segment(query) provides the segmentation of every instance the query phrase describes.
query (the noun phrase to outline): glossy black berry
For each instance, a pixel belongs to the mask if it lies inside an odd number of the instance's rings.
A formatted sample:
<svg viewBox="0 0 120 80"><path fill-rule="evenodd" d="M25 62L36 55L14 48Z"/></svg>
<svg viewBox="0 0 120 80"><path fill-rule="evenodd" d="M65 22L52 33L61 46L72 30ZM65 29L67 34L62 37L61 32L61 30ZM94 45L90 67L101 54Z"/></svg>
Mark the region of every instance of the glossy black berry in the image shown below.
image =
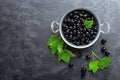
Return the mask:
<svg viewBox="0 0 120 80"><path fill-rule="evenodd" d="M85 72L84 73L88 70L84 67L82 67L81 72Z"/></svg>
<svg viewBox="0 0 120 80"><path fill-rule="evenodd" d="M106 51L105 54L105 56L109 56L110 54L110 52Z"/></svg>
<svg viewBox="0 0 120 80"><path fill-rule="evenodd" d="M94 27L94 31L98 32L97 31L97 27Z"/></svg>
<svg viewBox="0 0 120 80"><path fill-rule="evenodd" d="M93 34L96 35L97 33L98 32L94 31Z"/></svg>
<svg viewBox="0 0 120 80"><path fill-rule="evenodd" d="M68 68L73 68L73 64L71 63L69 63L68 66Z"/></svg>
<svg viewBox="0 0 120 80"><path fill-rule="evenodd" d="M83 78L86 74L86 72L81 72L81 78Z"/></svg>
<svg viewBox="0 0 120 80"><path fill-rule="evenodd" d="M101 50L102 53L104 53L108 50L104 47L102 47Z"/></svg>
<svg viewBox="0 0 120 80"><path fill-rule="evenodd" d="M86 58L86 60L90 60L90 55L87 55Z"/></svg>
<svg viewBox="0 0 120 80"><path fill-rule="evenodd" d="M107 41L108 40L102 39L101 42L102 45L106 45L105 44Z"/></svg>
<svg viewBox="0 0 120 80"><path fill-rule="evenodd" d="M92 29L90 32L90 33L92 36L94 32L93 31Z"/></svg>
<svg viewBox="0 0 120 80"><path fill-rule="evenodd" d="M88 32L85 33L87 37L90 37L90 33Z"/></svg>
<svg viewBox="0 0 120 80"><path fill-rule="evenodd" d="M89 39L86 39L85 42L85 44L89 44L90 40L89 42Z"/></svg>

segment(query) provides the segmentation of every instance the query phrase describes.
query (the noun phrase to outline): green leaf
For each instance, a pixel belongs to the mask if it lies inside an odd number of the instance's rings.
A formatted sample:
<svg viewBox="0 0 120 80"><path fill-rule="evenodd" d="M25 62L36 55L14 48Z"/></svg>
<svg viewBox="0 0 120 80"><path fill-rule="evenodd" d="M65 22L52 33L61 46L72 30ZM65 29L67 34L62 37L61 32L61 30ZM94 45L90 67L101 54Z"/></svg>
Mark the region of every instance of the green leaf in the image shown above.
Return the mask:
<svg viewBox="0 0 120 80"><path fill-rule="evenodd" d="M54 54L58 51L61 52L64 44L63 40L56 35L52 35L49 39L47 44L50 48L53 55Z"/></svg>
<svg viewBox="0 0 120 80"><path fill-rule="evenodd" d="M70 61L70 57L64 54L64 57L63 55L62 60L68 64Z"/></svg>
<svg viewBox="0 0 120 80"><path fill-rule="evenodd" d="M69 63L70 62L70 58L75 57L75 56L71 51L67 50L62 50L61 53L58 53L58 61L59 61L63 60L64 62Z"/></svg>
<svg viewBox="0 0 120 80"><path fill-rule="evenodd" d="M76 56L70 51L65 49L66 50L63 49L64 43L64 41L56 35L52 35L49 39L47 44L50 48L52 53L53 54L57 53L58 55L58 62L60 62L62 60L67 63L71 62L70 61L70 57L71 58Z"/></svg>
<svg viewBox="0 0 120 80"><path fill-rule="evenodd" d="M66 52L68 56L70 57L74 57L77 56L70 51L70 50L64 50L65 54Z"/></svg>
<svg viewBox="0 0 120 80"><path fill-rule="evenodd" d="M59 42L57 46L58 53L59 51L60 53L63 49L63 47L64 43L62 39L58 39L60 40L57 42Z"/></svg>
<svg viewBox="0 0 120 80"><path fill-rule="evenodd" d="M54 44L50 46L52 54L55 54L57 51L57 47L56 49L57 45L58 44Z"/></svg>
<svg viewBox="0 0 120 80"><path fill-rule="evenodd" d="M88 69L92 71L94 73L95 73L99 70L101 69L102 70L110 66L111 60L109 57L106 57L102 58L102 59L98 61L98 60L90 62L89 64L89 68Z"/></svg>
<svg viewBox="0 0 120 80"><path fill-rule="evenodd" d="M58 53L58 62L60 62L62 60L63 56L63 54L62 53Z"/></svg>
<svg viewBox="0 0 120 80"><path fill-rule="evenodd" d="M92 28L93 22L95 21L91 20L87 20L87 18L84 22L84 24L86 28Z"/></svg>
<svg viewBox="0 0 120 80"><path fill-rule="evenodd" d="M89 68L88 69L94 73L96 73L99 69L98 65L99 61L93 61L89 63Z"/></svg>
<svg viewBox="0 0 120 80"><path fill-rule="evenodd" d="M108 57L104 57L101 59L102 58L98 58L101 60L97 61L99 60L93 61L91 61L88 66L88 70L93 71L91 72L95 73L99 70L102 70L109 67L111 62L111 59ZM93 60L94 56L98 57L100 56L98 56L92 51L90 56Z"/></svg>
<svg viewBox="0 0 120 80"><path fill-rule="evenodd" d="M111 60L109 57L105 57L103 58L99 61L98 65L100 69L104 69L110 66Z"/></svg>

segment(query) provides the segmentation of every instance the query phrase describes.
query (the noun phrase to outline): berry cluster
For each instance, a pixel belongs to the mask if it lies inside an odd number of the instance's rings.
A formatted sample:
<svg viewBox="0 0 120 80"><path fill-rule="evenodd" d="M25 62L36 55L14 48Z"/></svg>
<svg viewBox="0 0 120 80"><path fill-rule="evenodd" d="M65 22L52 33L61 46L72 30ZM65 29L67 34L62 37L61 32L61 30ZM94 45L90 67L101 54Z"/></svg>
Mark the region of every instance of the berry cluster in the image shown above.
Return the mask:
<svg viewBox="0 0 120 80"><path fill-rule="evenodd" d="M81 45L85 45L89 44L92 40L94 40L97 34L98 30L98 24L97 20L94 15L90 12L89 11L80 9L81 10L75 10L67 14L63 20L62 27L63 34L66 39L67 40L72 43L78 46ZM92 27L93 28L86 28L84 24L85 19L86 20L92 20L94 21Z"/></svg>
<svg viewBox="0 0 120 80"><path fill-rule="evenodd" d="M110 51L109 53L105 47L102 47L101 50L101 52L105 54L105 56L109 56L110 55ZM101 42L102 45L106 45L105 44L107 41L108 40L102 39Z"/></svg>
<svg viewBox="0 0 120 80"><path fill-rule="evenodd" d="M83 78L86 74L87 69L84 67L81 69L81 78Z"/></svg>

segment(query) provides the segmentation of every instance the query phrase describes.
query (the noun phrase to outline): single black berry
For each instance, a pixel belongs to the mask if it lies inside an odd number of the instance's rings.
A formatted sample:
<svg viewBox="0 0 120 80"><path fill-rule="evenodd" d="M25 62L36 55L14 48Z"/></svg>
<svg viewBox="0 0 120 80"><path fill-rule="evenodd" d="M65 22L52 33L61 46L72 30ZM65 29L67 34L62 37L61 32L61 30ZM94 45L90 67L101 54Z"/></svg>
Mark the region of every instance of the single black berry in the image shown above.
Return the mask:
<svg viewBox="0 0 120 80"><path fill-rule="evenodd" d="M85 37L87 35L83 34L82 33L82 37Z"/></svg>
<svg viewBox="0 0 120 80"><path fill-rule="evenodd" d="M71 63L69 63L68 66L68 68L73 68L73 64Z"/></svg>
<svg viewBox="0 0 120 80"><path fill-rule="evenodd" d="M102 53L104 53L108 50L104 47L102 47L101 50Z"/></svg>
<svg viewBox="0 0 120 80"><path fill-rule="evenodd" d="M94 31L97 31L97 27L94 27Z"/></svg>
<svg viewBox="0 0 120 80"><path fill-rule="evenodd" d="M108 40L102 39L101 42L102 45L106 45L105 44L107 41Z"/></svg>
<svg viewBox="0 0 120 80"><path fill-rule="evenodd" d="M85 42L85 44L89 44L90 40L89 42L89 39L86 39Z"/></svg>
<svg viewBox="0 0 120 80"><path fill-rule="evenodd" d="M92 29L90 32L90 33L92 36L94 32L93 31Z"/></svg>
<svg viewBox="0 0 120 80"><path fill-rule="evenodd" d="M88 32L85 33L87 37L90 37L90 33Z"/></svg>
<svg viewBox="0 0 120 80"><path fill-rule="evenodd" d="M98 32L94 31L93 34L96 35L97 33Z"/></svg>
<svg viewBox="0 0 120 80"><path fill-rule="evenodd" d="M87 55L86 58L86 60L90 60L90 55Z"/></svg>
<svg viewBox="0 0 120 80"><path fill-rule="evenodd" d="M110 52L106 51L105 54L105 56L109 56L110 54Z"/></svg>
<svg viewBox="0 0 120 80"><path fill-rule="evenodd" d="M86 72L81 72L81 78L83 78L86 74Z"/></svg>
<svg viewBox="0 0 120 80"><path fill-rule="evenodd" d="M82 67L81 72L86 72L88 70L84 67Z"/></svg>

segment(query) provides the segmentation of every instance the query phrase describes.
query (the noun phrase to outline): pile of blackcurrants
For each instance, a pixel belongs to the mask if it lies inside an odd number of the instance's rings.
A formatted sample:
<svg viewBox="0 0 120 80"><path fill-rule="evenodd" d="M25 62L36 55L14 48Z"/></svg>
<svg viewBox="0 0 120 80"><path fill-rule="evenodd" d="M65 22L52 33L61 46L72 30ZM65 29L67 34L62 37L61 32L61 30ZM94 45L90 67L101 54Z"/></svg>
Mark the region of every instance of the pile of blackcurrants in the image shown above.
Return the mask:
<svg viewBox="0 0 120 80"><path fill-rule="evenodd" d="M62 31L64 36L67 41L73 44L78 46L82 45L86 45L88 44L95 39L96 36L98 31L98 22L95 16L89 11L82 9L77 9L79 10L75 10L67 14L63 20L62 25ZM86 20L92 20L94 21L92 27L93 28L86 28L84 24L85 19Z"/></svg>
<svg viewBox="0 0 120 80"><path fill-rule="evenodd" d="M86 74L87 69L84 67L82 67L81 72L81 78L83 78Z"/></svg>

